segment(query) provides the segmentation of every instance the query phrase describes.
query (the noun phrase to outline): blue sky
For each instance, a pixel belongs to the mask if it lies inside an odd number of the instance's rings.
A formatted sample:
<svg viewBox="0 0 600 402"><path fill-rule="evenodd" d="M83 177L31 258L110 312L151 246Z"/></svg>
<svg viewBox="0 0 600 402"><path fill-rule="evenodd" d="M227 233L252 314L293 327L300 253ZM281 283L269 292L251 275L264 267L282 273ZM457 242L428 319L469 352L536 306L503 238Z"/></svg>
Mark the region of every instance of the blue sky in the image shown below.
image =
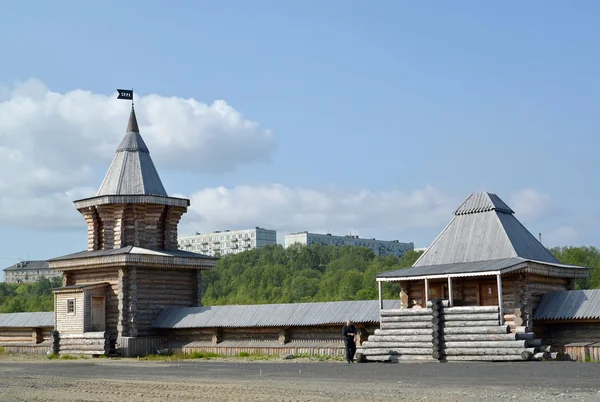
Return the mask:
<svg viewBox="0 0 600 402"><path fill-rule="evenodd" d="M116 88L133 86L139 99L141 128L168 192L191 197L194 209L182 223L182 232L263 225L280 231L321 230L414 242L417 247L426 247L452 216L452 211L470 192L491 191L505 199L532 233L542 232L549 245L599 245L597 201L600 191L596 180L600 97L600 55L598 51L600 4L592 1L481 2L335 1L254 1L117 2L31 1L5 3L0 18L0 139L0 146L31 158L28 169L44 168L66 179L38 181L14 195L14 189L23 183L24 165L1 165L0 192L0 257L7 267L19 258L44 259L84 249L86 225L72 205L56 201L57 197L82 194L98 188L127 122L128 105L113 100ZM75 97L72 122L54 118L47 107L38 108L39 127L34 131L26 117L12 122L18 94L46 106L48 92L64 99ZM230 109L224 118L217 107L210 109L215 122L205 124L185 101L191 99L207 107L222 99ZM186 143L189 134L200 139L182 158L181 148L165 146L160 140ZM75 157L74 135L89 145ZM164 112L166 124L157 127L151 117ZM20 132L27 132L28 141L16 139ZM37 211L28 211L32 197ZM87 90L77 99L72 91ZM99 118L99 109L112 111Z"/></svg>

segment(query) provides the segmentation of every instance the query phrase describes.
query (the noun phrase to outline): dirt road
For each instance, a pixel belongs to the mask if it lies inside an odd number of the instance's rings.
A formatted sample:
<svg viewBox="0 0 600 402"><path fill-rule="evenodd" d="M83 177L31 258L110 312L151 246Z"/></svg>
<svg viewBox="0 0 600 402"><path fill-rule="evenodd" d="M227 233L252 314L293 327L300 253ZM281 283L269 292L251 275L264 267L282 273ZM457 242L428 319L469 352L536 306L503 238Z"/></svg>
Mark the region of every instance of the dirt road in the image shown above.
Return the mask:
<svg viewBox="0 0 600 402"><path fill-rule="evenodd" d="M190 400L217 401L327 401L335 400L380 401L395 399L410 401L424 400L435 401L496 401L509 399L521 401L600 401L600 364L582 364L566 362L470 363L353 364L288 361L265 362L197 361L164 362L94 359L67 361L52 361L13 358L0 360L0 401L167 401Z"/></svg>

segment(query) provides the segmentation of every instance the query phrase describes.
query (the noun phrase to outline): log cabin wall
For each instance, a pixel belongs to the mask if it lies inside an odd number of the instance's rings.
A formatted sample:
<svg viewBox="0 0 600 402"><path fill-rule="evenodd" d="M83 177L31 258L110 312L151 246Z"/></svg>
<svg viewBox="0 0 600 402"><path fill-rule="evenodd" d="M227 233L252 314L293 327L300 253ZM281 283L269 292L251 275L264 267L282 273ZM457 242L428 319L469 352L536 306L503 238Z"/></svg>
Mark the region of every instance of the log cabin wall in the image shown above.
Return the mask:
<svg viewBox="0 0 600 402"><path fill-rule="evenodd" d="M0 327L0 345L7 353L26 354L32 354L45 355L51 347L51 333L55 327Z"/></svg>
<svg viewBox="0 0 600 402"><path fill-rule="evenodd" d="M335 325L321 325L298 327L265 327L243 328L192 328L182 329L160 330L157 334L168 338L169 342L181 343L204 342L211 342L216 345L222 342L231 341L237 341L256 342L265 341L278 342L281 344L292 342L336 342L343 346L342 332L343 324ZM369 335L374 333L379 327L378 323L369 323L367 324L354 324L360 332L360 340L366 340Z"/></svg>
<svg viewBox="0 0 600 402"><path fill-rule="evenodd" d="M115 268L104 268L100 269L92 269L76 271L64 271L63 283L66 286L77 284L86 284L105 282L109 284L106 288L105 309L105 320L106 330L114 335L118 334L118 325L119 321L123 322L124 318L119 316L119 286L121 282L119 279L119 269ZM122 294L122 297L127 296Z"/></svg>
<svg viewBox="0 0 600 402"><path fill-rule="evenodd" d="M126 310L135 312L134 321L136 326L132 326L127 336L153 336L154 332L151 327L153 321L163 309L171 307L192 307L197 305L197 296L198 288L197 281L198 275L196 270L153 269L149 268L140 268L130 267L129 272L128 283L129 296L128 301L133 304Z"/></svg>
<svg viewBox="0 0 600 402"><path fill-rule="evenodd" d="M543 295L547 292L572 289L574 280L526 273L502 275L502 294L504 318L507 324L513 329L519 326L525 326L531 331L533 323L531 319ZM497 304L497 284L495 276L452 278L453 298L455 306L472 306ZM408 307L424 307L424 280L403 281L400 286L408 296ZM440 294L441 299L448 298L447 279L429 281L429 290ZM432 294L430 299L436 296Z"/></svg>

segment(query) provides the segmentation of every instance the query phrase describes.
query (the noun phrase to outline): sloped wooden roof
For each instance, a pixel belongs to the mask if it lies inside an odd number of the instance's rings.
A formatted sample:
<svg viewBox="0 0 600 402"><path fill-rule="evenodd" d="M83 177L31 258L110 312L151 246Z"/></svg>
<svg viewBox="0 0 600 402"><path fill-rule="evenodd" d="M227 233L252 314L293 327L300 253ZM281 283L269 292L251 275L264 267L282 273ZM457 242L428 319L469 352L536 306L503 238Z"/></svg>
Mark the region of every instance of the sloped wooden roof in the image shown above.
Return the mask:
<svg viewBox="0 0 600 402"><path fill-rule="evenodd" d="M111 164L96 196L113 195L145 195L168 196L153 162L148 149L139 132L139 129L134 109L132 108L126 134L118 148Z"/></svg>
<svg viewBox="0 0 600 402"><path fill-rule="evenodd" d="M514 211L495 194L485 192L472 194L457 209L454 217L431 245L415 263L413 267L504 259L519 257L524 259L555 264L559 262L552 255L518 220L514 215Z"/></svg>

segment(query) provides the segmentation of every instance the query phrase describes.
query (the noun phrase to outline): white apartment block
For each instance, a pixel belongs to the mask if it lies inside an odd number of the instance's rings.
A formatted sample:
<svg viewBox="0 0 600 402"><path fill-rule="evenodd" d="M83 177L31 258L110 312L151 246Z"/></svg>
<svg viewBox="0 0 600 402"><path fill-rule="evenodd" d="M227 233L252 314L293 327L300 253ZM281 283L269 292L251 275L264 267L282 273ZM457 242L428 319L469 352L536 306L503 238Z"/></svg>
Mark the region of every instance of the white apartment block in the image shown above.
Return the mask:
<svg viewBox="0 0 600 402"><path fill-rule="evenodd" d="M197 232L195 235L181 236L178 239L178 245L179 249L212 256L221 256L229 254L234 254L248 250L276 244L276 231L257 227L251 229L218 231L202 234Z"/></svg>
<svg viewBox="0 0 600 402"><path fill-rule="evenodd" d="M328 234L317 234L304 231L285 235L284 246L286 248L294 244L300 244L304 245L319 244L337 246L361 246L371 248L376 255L386 256L391 255L401 257L409 250L414 250L414 243L402 243L397 240L389 241L360 238L354 235L339 236Z"/></svg>
<svg viewBox="0 0 600 402"><path fill-rule="evenodd" d="M42 260L37 260L33 261L21 261L9 267L4 269L4 282L9 283L26 283L37 282L42 277L49 279L56 277L62 277L62 271L58 271L54 269L50 269L48 261Z"/></svg>

